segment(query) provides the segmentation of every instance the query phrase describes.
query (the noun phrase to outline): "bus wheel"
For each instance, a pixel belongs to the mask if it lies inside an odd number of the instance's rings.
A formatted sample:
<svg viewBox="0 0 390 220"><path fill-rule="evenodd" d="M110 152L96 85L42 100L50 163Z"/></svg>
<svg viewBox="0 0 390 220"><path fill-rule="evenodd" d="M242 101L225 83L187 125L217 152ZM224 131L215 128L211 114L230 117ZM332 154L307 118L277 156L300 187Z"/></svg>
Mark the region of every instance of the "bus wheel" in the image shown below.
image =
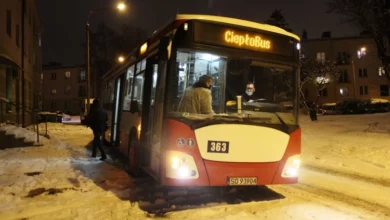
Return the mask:
<svg viewBox="0 0 390 220"><path fill-rule="evenodd" d="M128 150L128 161L129 173L135 177L139 176L139 169L137 165L137 157L136 150L138 143L136 132L135 133L133 129L130 133L129 137Z"/></svg>

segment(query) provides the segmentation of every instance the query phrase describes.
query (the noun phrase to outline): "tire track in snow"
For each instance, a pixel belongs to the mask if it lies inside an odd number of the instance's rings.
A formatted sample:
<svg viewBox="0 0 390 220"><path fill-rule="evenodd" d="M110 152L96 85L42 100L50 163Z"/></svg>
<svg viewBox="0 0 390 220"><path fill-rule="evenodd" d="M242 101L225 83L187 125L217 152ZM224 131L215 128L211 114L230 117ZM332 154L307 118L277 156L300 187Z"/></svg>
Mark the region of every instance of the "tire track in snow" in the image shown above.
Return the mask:
<svg viewBox="0 0 390 220"><path fill-rule="evenodd" d="M360 179L360 176L337 172L319 168L312 168L303 167L299 181L299 184L287 186L296 189L308 192L314 194L317 198L321 196L334 200L339 201L352 206L376 213L381 213L387 217L385 218L390 218L390 187L385 182L375 179L367 177Z"/></svg>
<svg viewBox="0 0 390 220"><path fill-rule="evenodd" d="M374 202L366 201L366 200L351 196L348 195L337 191L334 191L311 185L303 184L298 184L296 185L291 187L311 193L317 196L322 196L345 203L350 206L363 209L372 212L378 213L378 212L382 214L388 218L390 218L390 207L385 206Z"/></svg>
<svg viewBox="0 0 390 220"><path fill-rule="evenodd" d="M309 165L306 164L302 166L302 168L327 174L333 175L336 176L340 176L361 181L365 181L365 182L373 184L377 184L386 187L390 187L390 179L382 179L365 176L355 173L351 173L341 172L337 170L321 167L317 166Z"/></svg>

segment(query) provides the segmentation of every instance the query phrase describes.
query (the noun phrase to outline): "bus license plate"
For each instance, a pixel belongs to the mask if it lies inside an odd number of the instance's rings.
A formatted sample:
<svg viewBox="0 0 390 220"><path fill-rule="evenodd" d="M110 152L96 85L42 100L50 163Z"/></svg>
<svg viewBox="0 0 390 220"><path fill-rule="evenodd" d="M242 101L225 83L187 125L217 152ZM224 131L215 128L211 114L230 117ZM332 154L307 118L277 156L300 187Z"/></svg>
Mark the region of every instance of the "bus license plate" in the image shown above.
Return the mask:
<svg viewBox="0 0 390 220"><path fill-rule="evenodd" d="M257 185L257 177L228 177L227 182L228 185Z"/></svg>

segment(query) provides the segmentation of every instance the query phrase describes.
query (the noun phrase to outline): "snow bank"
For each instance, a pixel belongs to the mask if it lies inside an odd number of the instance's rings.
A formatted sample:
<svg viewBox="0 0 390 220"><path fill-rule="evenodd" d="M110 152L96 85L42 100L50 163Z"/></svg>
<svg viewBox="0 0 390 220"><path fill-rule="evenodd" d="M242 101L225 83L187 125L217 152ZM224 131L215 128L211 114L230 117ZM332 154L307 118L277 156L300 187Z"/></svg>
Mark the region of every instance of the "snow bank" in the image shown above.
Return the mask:
<svg viewBox="0 0 390 220"><path fill-rule="evenodd" d="M31 129L28 129L20 127L14 125L4 124L0 124L0 130L5 131L6 131L5 135L15 135L16 138L21 138L25 137L24 142L35 142L33 143L37 144L37 133ZM47 142L47 139L41 136L39 138L39 142L41 143L45 143L46 140Z"/></svg>

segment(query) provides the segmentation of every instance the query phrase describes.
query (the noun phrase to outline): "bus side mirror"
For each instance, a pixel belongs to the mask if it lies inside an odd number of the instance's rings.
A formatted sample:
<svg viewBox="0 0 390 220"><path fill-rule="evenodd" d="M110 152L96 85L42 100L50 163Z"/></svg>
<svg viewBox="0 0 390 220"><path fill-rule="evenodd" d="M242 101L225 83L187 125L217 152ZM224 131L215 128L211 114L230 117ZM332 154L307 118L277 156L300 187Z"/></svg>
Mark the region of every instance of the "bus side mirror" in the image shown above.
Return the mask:
<svg viewBox="0 0 390 220"><path fill-rule="evenodd" d="M131 102L130 109L130 113L139 113L139 109L138 102L137 100L132 100Z"/></svg>

